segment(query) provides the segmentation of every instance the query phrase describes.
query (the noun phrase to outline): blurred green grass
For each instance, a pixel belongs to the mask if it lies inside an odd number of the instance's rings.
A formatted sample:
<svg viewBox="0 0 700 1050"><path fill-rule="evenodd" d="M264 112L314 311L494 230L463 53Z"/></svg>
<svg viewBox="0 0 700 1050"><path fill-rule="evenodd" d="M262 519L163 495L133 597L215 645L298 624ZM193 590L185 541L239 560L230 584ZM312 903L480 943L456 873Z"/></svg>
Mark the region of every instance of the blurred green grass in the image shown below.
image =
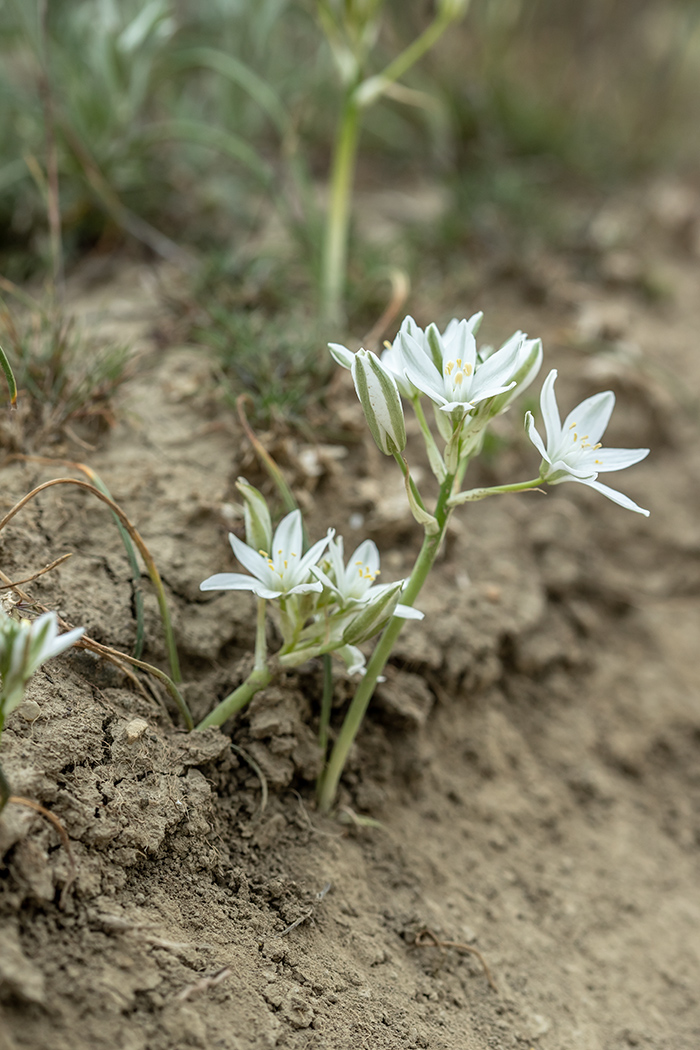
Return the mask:
<svg viewBox="0 0 700 1050"><path fill-rule="evenodd" d="M319 277L321 207L340 94L331 55L316 22L314 0L51 0L3 0L0 31L0 272L16 282L43 275L51 268L46 212L46 118L48 100L56 143L64 253L68 267L88 252L105 253L125 245L165 256L184 246L203 262L190 287L198 305L188 336L216 347L225 372L238 387L252 386L264 416L280 408L293 416L323 377L308 363L318 360L319 336L312 324ZM444 187L445 208L439 221L397 233L390 260L418 278L431 259L464 252L485 207L518 232L531 227L547 239L559 235L552 188L562 184L604 189L653 170L698 165L695 100L700 79L700 5L689 0L473 0L467 17L407 76L408 102L387 99L367 112L360 145L359 186L368 189L405 185L418 178ZM382 308L372 275L382 273L376 245L364 244L356 228L352 248L348 300L354 325L371 324ZM378 44L378 67L414 39L430 18L432 6L417 0L387 0L387 20ZM248 298L230 295L230 283L255 288Z"/></svg>

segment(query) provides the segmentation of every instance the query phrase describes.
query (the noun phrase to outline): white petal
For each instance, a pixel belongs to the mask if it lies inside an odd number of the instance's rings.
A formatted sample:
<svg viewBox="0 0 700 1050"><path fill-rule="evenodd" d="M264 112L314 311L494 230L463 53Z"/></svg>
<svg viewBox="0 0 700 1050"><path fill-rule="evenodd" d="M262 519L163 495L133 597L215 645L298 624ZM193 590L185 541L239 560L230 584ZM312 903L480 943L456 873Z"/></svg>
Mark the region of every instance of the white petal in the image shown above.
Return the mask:
<svg viewBox="0 0 700 1050"><path fill-rule="evenodd" d="M297 509L288 514L280 521L273 538L273 549L269 554L274 561L277 557L289 560L291 555L296 555L297 559L301 557L303 548L303 532L301 511Z"/></svg>
<svg viewBox="0 0 700 1050"><path fill-rule="evenodd" d="M65 633L60 635L52 642L50 654L43 658L47 659L58 655L76 642L83 636L85 629L81 627L73 629Z"/></svg>
<svg viewBox="0 0 700 1050"><path fill-rule="evenodd" d="M581 483L586 484L622 507L641 514L645 516L649 516L649 511L640 507L627 496L597 481L581 481ZM571 478L575 481L580 479Z"/></svg>
<svg viewBox="0 0 700 1050"><path fill-rule="evenodd" d="M536 428L532 413L528 411L525 417L525 423L528 433L530 439L540 454L543 460L550 462L544 443Z"/></svg>
<svg viewBox="0 0 700 1050"><path fill-rule="evenodd" d="M396 605L393 615L400 618L409 619L420 620L424 618L424 613L411 607L401 604Z"/></svg>
<svg viewBox="0 0 700 1050"><path fill-rule="evenodd" d="M317 562L333 537L334 533L334 529L329 529L327 533L326 537L316 542L300 560L298 566L294 566L294 578L301 580L308 574L310 567Z"/></svg>
<svg viewBox="0 0 700 1050"><path fill-rule="evenodd" d="M319 580L312 583L305 583L297 585L284 592L285 596L295 594L299 594L313 592L320 593L323 589L323 585Z"/></svg>
<svg viewBox="0 0 700 1050"><path fill-rule="evenodd" d="M427 388L434 392L439 392L443 386L443 380L442 376L431 359L422 349L415 339L410 335L402 333L401 342L404 354L405 370L407 375L416 386L432 397L432 393Z"/></svg>
<svg viewBox="0 0 700 1050"><path fill-rule="evenodd" d="M562 433L566 434L570 430L575 430L580 436L584 435L591 445L596 444L602 436L607 426L615 404L615 394L611 391L605 391L592 396L586 399L573 409L566 418L562 427Z"/></svg>
<svg viewBox="0 0 700 1050"><path fill-rule="evenodd" d="M238 573L219 573L208 578L200 584L200 590L204 591L215 590L246 590L255 591L260 586L260 582L254 577Z"/></svg>
<svg viewBox="0 0 700 1050"><path fill-rule="evenodd" d="M316 565L311 565L309 571L317 580L321 582L323 586L333 594L338 596L342 595L335 583Z"/></svg>
<svg viewBox="0 0 700 1050"><path fill-rule="evenodd" d="M266 559L233 534L229 533L229 541L237 559L245 569L259 579L264 580L268 580L270 570Z"/></svg>
<svg viewBox="0 0 700 1050"><path fill-rule="evenodd" d="M595 466L598 472L610 472L625 469L643 460L649 453L650 449L625 449L603 448L596 451L595 456Z"/></svg>
<svg viewBox="0 0 700 1050"><path fill-rule="evenodd" d="M544 381L540 397L540 405L547 436L547 448L552 449L559 441L562 431L559 412L554 391L554 383L558 374L556 370L552 369Z"/></svg>

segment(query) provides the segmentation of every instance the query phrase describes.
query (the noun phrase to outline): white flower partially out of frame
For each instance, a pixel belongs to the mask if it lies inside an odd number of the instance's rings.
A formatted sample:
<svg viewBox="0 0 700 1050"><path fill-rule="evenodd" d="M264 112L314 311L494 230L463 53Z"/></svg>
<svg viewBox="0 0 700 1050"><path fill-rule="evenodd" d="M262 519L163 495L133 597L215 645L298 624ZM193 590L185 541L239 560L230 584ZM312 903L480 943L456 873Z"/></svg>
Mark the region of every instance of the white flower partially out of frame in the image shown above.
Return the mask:
<svg viewBox="0 0 700 1050"><path fill-rule="evenodd" d="M282 519L273 535L271 551L256 551L233 534L229 533L229 540L236 558L252 575L237 573L220 573L207 578L200 586L200 590L249 590L261 598L272 599L310 592L322 592L323 586L320 581L311 578L311 568L321 556L333 535L333 530L329 529L326 537L313 545L306 554L302 554L303 536L301 511L295 510Z"/></svg>
<svg viewBox="0 0 700 1050"><path fill-rule="evenodd" d="M75 643L84 634L84 628L76 628L59 636L56 612L46 612L32 622L26 619L16 620L4 613L0 613L0 673L2 680L0 691L0 702L8 713L21 702L26 683L35 671L48 660L60 654Z"/></svg>
<svg viewBox="0 0 700 1050"><path fill-rule="evenodd" d="M383 595L388 589L396 587L396 583L388 584L379 584L375 582L380 573L380 560L378 548L372 540L364 540L352 554L345 565L343 559L343 542L342 537L329 541L328 556L332 578L317 565L311 566L311 572L335 598L341 608L352 610L368 605ZM424 614L413 607L397 604L392 615L407 619L422 619Z"/></svg>
<svg viewBox="0 0 700 1050"><path fill-rule="evenodd" d="M516 385L511 375L524 337L511 339L500 349L483 361L479 357L470 319L461 321L455 326L450 325L442 337L433 324L426 330L425 337L431 352L427 354L423 345L407 332L401 334L405 375L416 388L425 394L444 412L450 414L455 422L474 409L480 402L511 390Z"/></svg>
<svg viewBox="0 0 700 1050"><path fill-rule="evenodd" d="M650 449L626 449L602 448L600 441L609 421L615 402L615 394L611 391L602 392L586 399L572 410L562 424L554 390L557 371L552 369L545 380L540 397L540 405L547 436L546 447L537 431L532 414L527 411L525 421L530 439L543 457L539 476L550 485L570 481L578 482L589 486L625 508L647 516L649 511L641 508L627 496L597 481L598 473L622 470L644 460Z"/></svg>

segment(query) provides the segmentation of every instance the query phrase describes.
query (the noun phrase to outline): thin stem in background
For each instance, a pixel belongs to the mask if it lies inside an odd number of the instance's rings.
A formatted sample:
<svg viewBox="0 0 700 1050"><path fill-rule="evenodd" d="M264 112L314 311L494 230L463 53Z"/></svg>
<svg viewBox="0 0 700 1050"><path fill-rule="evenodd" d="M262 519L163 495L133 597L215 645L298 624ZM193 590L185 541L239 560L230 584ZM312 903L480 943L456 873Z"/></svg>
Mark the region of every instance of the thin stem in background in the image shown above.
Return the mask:
<svg viewBox="0 0 700 1050"><path fill-rule="evenodd" d="M43 109L46 150L47 184L47 210L51 251L52 273L52 299L62 299L64 275L57 152L55 137L55 126L53 104L49 72L46 25L47 11L47 0L39 0L38 8L39 52L39 92Z"/></svg>
<svg viewBox="0 0 700 1050"><path fill-rule="evenodd" d="M360 108L356 99L356 88L352 86L346 90L333 156L330 184L330 192L322 264L322 312L325 320L333 324L340 324L342 320L347 261L351 198L360 126Z"/></svg>

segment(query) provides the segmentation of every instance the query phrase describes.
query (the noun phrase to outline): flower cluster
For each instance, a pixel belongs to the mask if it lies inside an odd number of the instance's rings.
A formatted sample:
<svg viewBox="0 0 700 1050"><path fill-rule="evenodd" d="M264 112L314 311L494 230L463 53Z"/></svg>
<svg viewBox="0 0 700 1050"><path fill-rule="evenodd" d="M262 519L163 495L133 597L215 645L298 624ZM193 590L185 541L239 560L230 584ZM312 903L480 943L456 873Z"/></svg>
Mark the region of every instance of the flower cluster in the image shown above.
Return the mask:
<svg viewBox="0 0 700 1050"><path fill-rule="evenodd" d="M231 533L229 539L235 556L248 573L219 573L208 578L200 586L202 590L249 590L261 599L278 601L283 645L278 657L282 666L290 667L327 652L337 652L353 674L364 669L364 658L358 646L376 635L393 616L405 619L423 617L421 612L398 602L405 580L382 584L376 582L380 574L379 552L373 541L367 540L360 544L345 564L343 542L332 530L303 554L303 524L300 510L295 510L284 517L273 534L269 512L262 495L243 478L236 483L244 499L246 543Z"/></svg>
<svg viewBox="0 0 700 1050"><path fill-rule="evenodd" d="M494 417L504 411L536 378L543 360L542 342L518 331L498 349L477 346L476 337L483 315L475 312L468 320L452 319L442 333L433 323L423 331L409 315L405 318L393 343L387 346L380 358L363 349L355 353L336 343L328 344L333 357L341 366L350 369L371 432L382 452L395 454L404 448L406 440L401 396L415 406L433 471L441 482L450 474L461 477L471 456L479 450L485 428ZM582 401L561 423L553 388L557 373L553 369L543 386L540 403L547 436L546 446L539 435L530 412L526 414L527 433L543 459L538 483L557 484L567 481L584 483L629 510L649 514L632 500L597 480L599 472L620 470L638 463L648 454L649 449L602 449L599 442L611 415L616 397L609 390ZM440 453L419 404L424 396L434 405L436 426L446 445ZM480 491L478 496L466 493L451 496L451 506L486 494L534 486L535 482ZM414 512L424 525L427 515Z"/></svg>

